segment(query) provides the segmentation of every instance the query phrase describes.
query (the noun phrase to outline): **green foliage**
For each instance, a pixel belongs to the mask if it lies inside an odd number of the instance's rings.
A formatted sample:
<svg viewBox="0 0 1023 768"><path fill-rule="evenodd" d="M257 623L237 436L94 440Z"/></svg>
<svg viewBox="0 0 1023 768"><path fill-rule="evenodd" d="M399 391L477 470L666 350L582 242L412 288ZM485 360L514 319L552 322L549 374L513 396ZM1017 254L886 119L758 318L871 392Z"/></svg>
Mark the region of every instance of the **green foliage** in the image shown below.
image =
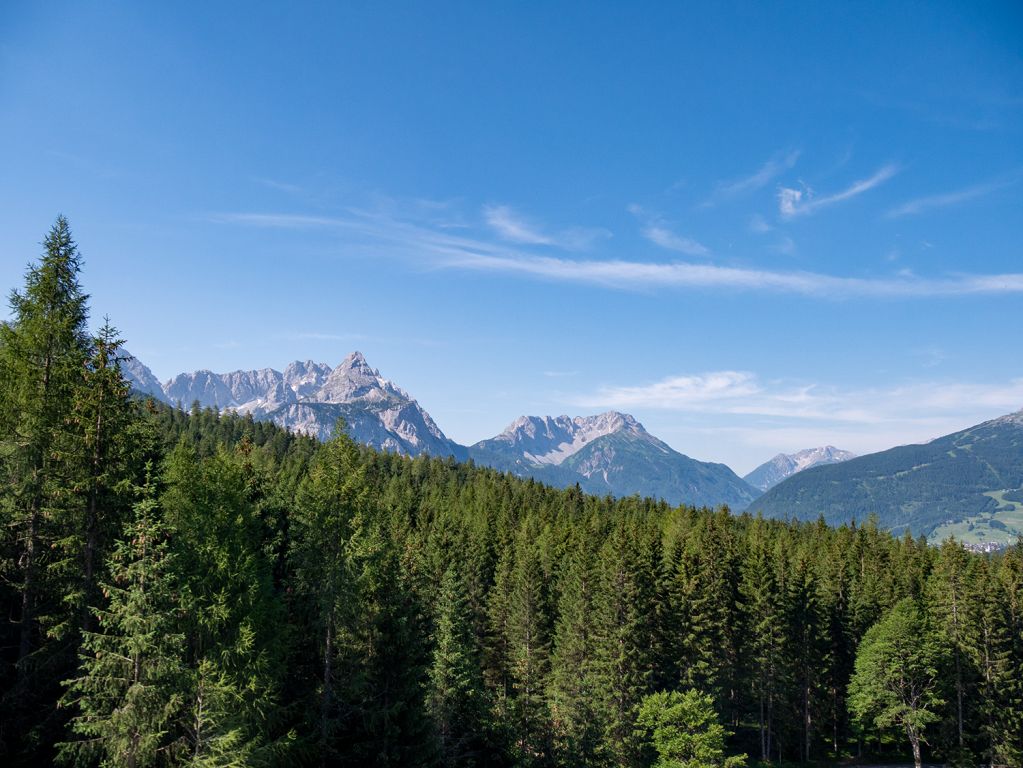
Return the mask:
<svg viewBox="0 0 1023 768"><path fill-rule="evenodd" d="M923 734L927 726L938 720L936 709L944 703L937 693L939 652L928 639L924 620L912 598L904 598L883 618L866 633L857 652L854 674L850 682L849 706L861 727L904 730L912 746L916 763L920 764L920 744L925 741Z"/></svg>
<svg viewBox="0 0 1023 768"><path fill-rule="evenodd" d="M429 688L426 700L427 709L434 724L441 763L450 766L470 766L483 764L481 759L488 748L488 722L490 711L489 693L483 679L480 654L472 628L472 622L466 595L466 584L455 564L445 571L437 601L432 659L429 671Z"/></svg>
<svg viewBox="0 0 1023 768"><path fill-rule="evenodd" d="M746 755L725 757L726 730L717 720L712 697L690 688L684 692L673 691L652 693L642 700L637 719L640 733L648 738L658 756L653 768L740 768L745 765Z"/></svg>
<svg viewBox="0 0 1023 768"><path fill-rule="evenodd" d="M187 674L184 662L185 636L176 630L180 614L174 556L169 551L168 532L161 519L152 484L147 484L120 541L116 545L110 561L110 581L102 586L106 607L92 609L99 626L96 631L83 633L80 676L66 682L67 690L62 703L76 712L71 722L71 730L78 738L60 745L60 756L64 762L88 765L99 759L104 765L148 766L173 757L180 747L173 726L182 713Z"/></svg>

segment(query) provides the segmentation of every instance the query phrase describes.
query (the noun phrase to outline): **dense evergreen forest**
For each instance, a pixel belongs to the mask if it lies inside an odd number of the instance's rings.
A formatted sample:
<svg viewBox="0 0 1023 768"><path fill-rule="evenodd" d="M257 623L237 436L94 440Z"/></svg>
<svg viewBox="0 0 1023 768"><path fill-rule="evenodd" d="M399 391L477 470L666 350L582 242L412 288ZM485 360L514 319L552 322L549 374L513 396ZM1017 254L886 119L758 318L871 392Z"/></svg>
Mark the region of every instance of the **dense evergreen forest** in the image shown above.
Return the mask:
<svg viewBox="0 0 1023 768"><path fill-rule="evenodd" d="M109 322L91 337L78 253L65 220L59 218L11 299L11 318L0 327L0 576L0 693L0 760L6 765L150 765L727 766L772 762L828 764L851 756L923 756L962 765L1023 765L1023 547L981 557L950 541L936 549L908 536L896 539L870 523L846 526L776 521L632 498L611 499L551 488L467 463L378 453L358 446L342 434L325 444L232 414L174 409L132 397L117 365L122 342Z"/></svg>

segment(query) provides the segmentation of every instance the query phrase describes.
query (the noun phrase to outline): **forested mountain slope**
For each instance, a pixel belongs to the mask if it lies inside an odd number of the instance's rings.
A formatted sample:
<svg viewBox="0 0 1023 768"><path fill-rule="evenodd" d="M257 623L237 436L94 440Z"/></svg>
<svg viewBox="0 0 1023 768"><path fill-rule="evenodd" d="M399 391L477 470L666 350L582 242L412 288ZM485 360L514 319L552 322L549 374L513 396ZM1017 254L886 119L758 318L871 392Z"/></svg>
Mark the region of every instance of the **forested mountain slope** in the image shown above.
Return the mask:
<svg viewBox="0 0 1023 768"><path fill-rule="evenodd" d="M765 493L752 504L749 510L773 517L794 517L806 520L822 515L829 524L840 524L877 514L880 525L897 532L907 529L913 533L939 539L950 533L976 541L1000 541L1008 544L1023 533L1023 410L934 440L926 444L902 446L828 466L815 467L796 474Z"/></svg>

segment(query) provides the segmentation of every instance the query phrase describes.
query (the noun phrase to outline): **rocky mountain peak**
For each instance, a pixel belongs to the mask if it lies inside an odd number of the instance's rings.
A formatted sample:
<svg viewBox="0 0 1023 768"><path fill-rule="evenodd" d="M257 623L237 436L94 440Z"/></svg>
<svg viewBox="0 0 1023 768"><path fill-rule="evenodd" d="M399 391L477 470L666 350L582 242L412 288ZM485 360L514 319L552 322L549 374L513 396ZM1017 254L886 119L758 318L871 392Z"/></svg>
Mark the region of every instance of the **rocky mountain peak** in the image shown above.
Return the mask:
<svg viewBox="0 0 1023 768"><path fill-rule="evenodd" d="M332 371L330 366L310 360L304 361L294 361L287 366L283 375L283 380L294 392L299 399L308 399L321 389L325 381Z"/></svg>
<svg viewBox="0 0 1023 768"><path fill-rule="evenodd" d="M827 446L805 449L792 454L779 453L771 459L758 467L744 477L747 482L765 492L792 475L815 466L838 463L857 457L852 453L827 444Z"/></svg>
<svg viewBox="0 0 1023 768"><path fill-rule="evenodd" d="M580 428L589 432L598 432L604 434L610 434L620 431L626 431L636 434L646 434L646 430L632 415L614 411L608 411L604 413L589 417L576 417L573 421Z"/></svg>
<svg viewBox="0 0 1023 768"><path fill-rule="evenodd" d="M350 403L356 401L385 402L390 400L411 402L412 398L403 390L381 376L377 370L371 367L362 353L357 351L347 356L326 378L315 398L318 402L339 403Z"/></svg>

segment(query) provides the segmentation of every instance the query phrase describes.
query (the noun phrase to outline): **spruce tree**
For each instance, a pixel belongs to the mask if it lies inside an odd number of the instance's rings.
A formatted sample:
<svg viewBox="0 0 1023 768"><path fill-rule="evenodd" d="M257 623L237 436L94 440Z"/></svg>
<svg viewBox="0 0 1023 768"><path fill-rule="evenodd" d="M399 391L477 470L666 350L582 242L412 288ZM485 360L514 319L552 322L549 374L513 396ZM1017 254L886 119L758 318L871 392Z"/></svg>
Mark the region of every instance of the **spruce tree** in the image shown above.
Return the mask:
<svg viewBox="0 0 1023 768"><path fill-rule="evenodd" d="M652 673L652 599L655 575L644 570L637 542L637 530L633 523L619 522L600 550L597 566L599 582L594 602L594 705L597 721L602 731L599 751L601 764L620 766L639 765L641 744L634 731L636 715L641 699L649 692Z"/></svg>
<svg viewBox="0 0 1023 768"><path fill-rule="evenodd" d="M54 559L54 542L64 533L55 526L81 503L73 490L79 482L79 467L69 454L77 441L71 411L91 345L86 326L88 314L87 298L79 283L81 260L66 219L60 215L43 242L44 251L38 263L28 266L23 290L10 293L11 320L0 324L0 532L0 570L12 586L7 613L12 618L0 638L0 647L16 649L8 658L13 679L5 685L3 738L15 743L48 742L53 736L36 733L35 726L52 718L52 700L59 691L58 681L74 657L72 637L50 638L46 629L62 622L67 610L62 584L54 582L50 567Z"/></svg>
<svg viewBox="0 0 1023 768"><path fill-rule="evenodd" d="M749 535L748 552L742 563L740 590L748 629L744 641L744 656L748 665L747 675L756 704L755 710L758 726L760 758L764 762L771 758L775 714L785 683L785 618L782 611L784 603L780 595L776 576L777 572L765 521L759 518L754 522Z"/></svg>
<svg viewBox="0 0 1023 768"><path fill-rule="evenodd" d="M561 763L565 765L581 765L594 763L601 734L595 717L594 662L596 623L594 604L596 589L596 574L591 542L583 540L576 543L569 556L569 563L562 576L552 657L552 666L548 695L554 733Z"/></svg>
<svg viewBox="0 0 1023 768"><path fill-rule="evenodd" d="M508 604L507 640L510 666L509 674L512 688L511 712L517 735L516 746L525 763L538 762L550 755L549 719L545 694L550 662L550 616L547 578L541 563L533 525L527 520L516 538L514 567L511 574L511 587Z"/></svg>
<svg viewBox="0 0 1023 768"><path fill-rule="evenodd" d="M446 766L464 766L483 765L487 747L488 720L490 712L488 692L483 679L480 652L473 629L470 611L465 595L465 580L453 563L445 572L437 600L433 647L426 706L434 725L441 762Z"/></svg>
<svg viewBox="0 0 1023 768"><path fill-rule="evenodd" d="M80 675L66 682L67 690L62 703L75 713L70 727L77 738L59 745L62 762L88 765L99 759L104 765L121 765L138 768L167 762L181 751L181 735L177 728L184 705L187 675L184 662L185 638L177 629L180 613L174 557L169 550L168 535L150 482L142 491L142 496L110 559L110 580L103 585L104 605L91 608L98 628L83 633Z"/></svg>
<svg viewBox="0 0 1023 768"><path fill-rule="evenodd" d="M103 577L103 564L109 552L109 544L117 535L131 507L130 488L142 468L142 447L136 413L130 398L130 386L120 370L122 340L106 318L104 324L93 340L91 356L82 370L80 386L76 388L70 416L75 431L64 436L63 454L76 465L74 493L80 502L69 506L56 522L59 530L55 549L60 555L51 568L64 593L64 600L72 610L54 630L66 634L80 628L91 630L92 615L87 606L95 604L98 579Z"/></svg>
<svg viewBox="0 0 1023 768"><path fill-rule="evenodd" d="M967 625L968 555L963 546L953 539L947 539L941 546L939 556L926 586L927 610L935 636L935 642L945 646L951 659L950 676L950 688L954 713L955 729L953 749L961 755L966 749L966 710L970 690L974 683L970 660L966 652Z"/></svg>
<svg viewBox="0 0 1023 768"><path fill-rule="evenodd" d="M190 651L191 683L186 721L189 727L188 750L194 760L217 765L221 755L238 754L247 749L260 760L291 740L289 734L274 729L286 639L281 626L284 611L273 588L272 566L263 544L263 529L252 495L251 472L244 455L221 448L214 456L200 461L190 447L182 443L172 452L166 471L167 489L161 500L174 533L172 543L182 588L183 627Z"/></svg>
<svg viewBox="0 0 1023 768"><path fill-rule="evenodd" d="M332 440L320 449L307 481L299 491L296 511L291 526L291 563L293 599L313 638L318 668L311 671L317 701L312 709L316 748L324 764L333 759L338 748L338 737L348 715L346 705L338 696L345 682L346 671L339 668L340 637L354 621L356 589L352 547L353 531L363 523L369 507L368 487L358 448L339 425Z"/></svg>

